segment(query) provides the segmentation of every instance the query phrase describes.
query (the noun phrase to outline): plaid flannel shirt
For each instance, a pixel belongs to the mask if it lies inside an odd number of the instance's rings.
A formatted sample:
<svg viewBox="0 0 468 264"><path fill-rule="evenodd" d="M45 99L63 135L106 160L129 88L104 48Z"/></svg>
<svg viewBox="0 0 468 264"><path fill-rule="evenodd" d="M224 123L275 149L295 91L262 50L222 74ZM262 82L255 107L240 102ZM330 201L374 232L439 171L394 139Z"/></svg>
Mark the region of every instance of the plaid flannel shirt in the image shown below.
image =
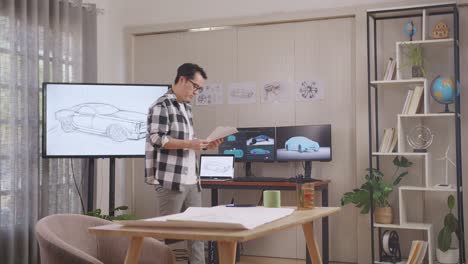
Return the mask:
<svg viewBox="0 0 468 264"><path fill-rule="evenodd" d="M189 126L193 126L191 104L184 103L189 120L186 119L180 109L180 104L176 99L176 95L170 90L150 106L147 118L147 127L145 153L145 183L153 185L160 185L164 188L178 191L183 189L181 182L183 177L188 174L189 150L185 149L163 149L163 143L172 138L184 140L189 140Z"/></svg>

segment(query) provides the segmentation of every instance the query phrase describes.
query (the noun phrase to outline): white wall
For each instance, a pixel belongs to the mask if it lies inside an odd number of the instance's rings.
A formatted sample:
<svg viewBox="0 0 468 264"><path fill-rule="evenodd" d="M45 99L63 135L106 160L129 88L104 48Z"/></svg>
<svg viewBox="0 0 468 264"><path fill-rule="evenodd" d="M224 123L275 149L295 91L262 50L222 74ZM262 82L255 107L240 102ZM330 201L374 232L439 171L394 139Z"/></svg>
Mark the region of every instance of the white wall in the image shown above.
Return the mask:
<svg viewBox="0 0 468 264"><path fill-rule="evenodd" d="M221 0L184 1L180 0L170 1L144 0L87 0L96 3L98 7L104 9L104 13L98 17L98 81L103 82L125 82L126 71L125 62L124 37L123 32L125 27L141 25L155 25L214 19L242 17L264 15L276 15L281 16L287 13L324 8L332 8L361 5L369 5L370 8L407 5L415 3L441 2L430 0L423 1L371 0L361 0L345 1L331 0L327 1L297 0L292 1L276 0L258 0L254 1L244 0L235 1ZM366 71L365 50L365 13L361 12L357 16L356 57L362 59L356 61L356 89L356 127L367 127L367 106L364 99L367 95L366 80L367 75ZM368 216L359 217L358 227L349 227L358 229L358 238L356 242L358 246L358 263L368 263L369 256ZM97 187L97 206L101 208L107 208L107 169L106 161L98 161L99 172ZM125 188L125 171L130 172L132 168L125 168L124 163L118 160L116 195L116 205L131 203ZM367 165L367 137L357 135L357 152L358 158L357 171L362 172ZM357 173L357 184L361 183L361 173ZM462 56L467 54L462 52Z"/></svg>

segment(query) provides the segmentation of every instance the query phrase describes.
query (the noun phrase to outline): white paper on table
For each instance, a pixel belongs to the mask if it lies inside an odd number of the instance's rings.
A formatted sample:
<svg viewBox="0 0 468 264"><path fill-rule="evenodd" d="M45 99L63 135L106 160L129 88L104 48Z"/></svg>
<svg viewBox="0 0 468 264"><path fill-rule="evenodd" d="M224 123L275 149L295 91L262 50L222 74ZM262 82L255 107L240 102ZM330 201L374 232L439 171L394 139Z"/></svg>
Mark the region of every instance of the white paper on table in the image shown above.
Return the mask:
<svg viewBox="0 0 468 264"><path fill-rule="evenodd" d="M115 221L116 223L128 226L143 226L166 227L180 227L203 228L215 228L238 229L251 229L287 216L294 212L294 208L276 208L254 207L232 207L218 206L205 208L199 207L190 207L183 213L148 219L142 220L137 220Z"/></svg>
<svg viewBox="0 0 468 264"><path fill-rule="evenodd" d="M234 134L238 132L238 131L235 127L223 126L218 126L220 127L216 127L214 131L207 137L207 141L211 141L210 142L217 139L223 138L232 134Z"/></svg>

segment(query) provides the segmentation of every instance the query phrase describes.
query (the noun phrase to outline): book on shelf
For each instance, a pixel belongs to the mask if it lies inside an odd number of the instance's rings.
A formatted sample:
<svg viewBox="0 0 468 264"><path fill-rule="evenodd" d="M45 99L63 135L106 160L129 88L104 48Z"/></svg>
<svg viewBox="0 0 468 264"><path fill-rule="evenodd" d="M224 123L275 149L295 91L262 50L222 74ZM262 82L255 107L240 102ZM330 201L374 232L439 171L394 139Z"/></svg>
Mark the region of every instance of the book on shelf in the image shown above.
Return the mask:
<svg viewBox="0 0 468 264"><path fill-rule="evenodd" d="M392 62L391 63L389 72L387 76L387 80L393 80L395 76L396 70L396 61L392 59Z"/></svg>
<svg viewBox="0 0 468 264"><path fill-rule="evenodd" d="M412 243L409 255L407 264L419 264L423 263L427 250L428 244L428 242L420 240L413 240Z"/></svg>
<svg viewBox="0 0 468 264"><path fill-rule="evenodd" d="M407 114L416 114L421 104L421 101L423 93L423 87L421 86L416 86L411 97L407 111L406 115Z"/></svg>
<svg viewBox="0 0 468 264"><path fill-rule="evenodd" d="M408 113L408 109L411 101L411 97L412 97L414 91L412 90L408 90L406 98L403 106L402 113L402 114L406 114Z"/></svg>
<svg viewBox="0 0 468 264"><path fill-rule="evenodd" d="M394 69L396 64L394 60L390 57L387 63L387 64L384 75L383 80L391 80L393 76ZM393 72L392 70L393 67Z"/></svg>
<svg viewBox="0 0 468 264"><path fill-rule="evenodd" d="M380 146L379 147L379 152L382 153L392 153L397 143L397 132L395 128L386 128L383 135Z"/></svg>

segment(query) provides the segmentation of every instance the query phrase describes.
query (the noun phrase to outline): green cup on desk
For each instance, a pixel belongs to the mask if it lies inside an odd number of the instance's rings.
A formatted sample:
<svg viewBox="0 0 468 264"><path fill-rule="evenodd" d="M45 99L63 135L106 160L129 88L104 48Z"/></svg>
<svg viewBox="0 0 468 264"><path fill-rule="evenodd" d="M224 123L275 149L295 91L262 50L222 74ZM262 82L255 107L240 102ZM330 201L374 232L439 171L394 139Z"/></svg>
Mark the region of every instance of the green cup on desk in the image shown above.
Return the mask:
<svg viewBox="0 0 468 264"><path fill-rule="evenodd" d="M278 190L265 190L263 193L263 203L264 207L275 208L280 208L281 206L281 198L280 191Z"/></svg>

